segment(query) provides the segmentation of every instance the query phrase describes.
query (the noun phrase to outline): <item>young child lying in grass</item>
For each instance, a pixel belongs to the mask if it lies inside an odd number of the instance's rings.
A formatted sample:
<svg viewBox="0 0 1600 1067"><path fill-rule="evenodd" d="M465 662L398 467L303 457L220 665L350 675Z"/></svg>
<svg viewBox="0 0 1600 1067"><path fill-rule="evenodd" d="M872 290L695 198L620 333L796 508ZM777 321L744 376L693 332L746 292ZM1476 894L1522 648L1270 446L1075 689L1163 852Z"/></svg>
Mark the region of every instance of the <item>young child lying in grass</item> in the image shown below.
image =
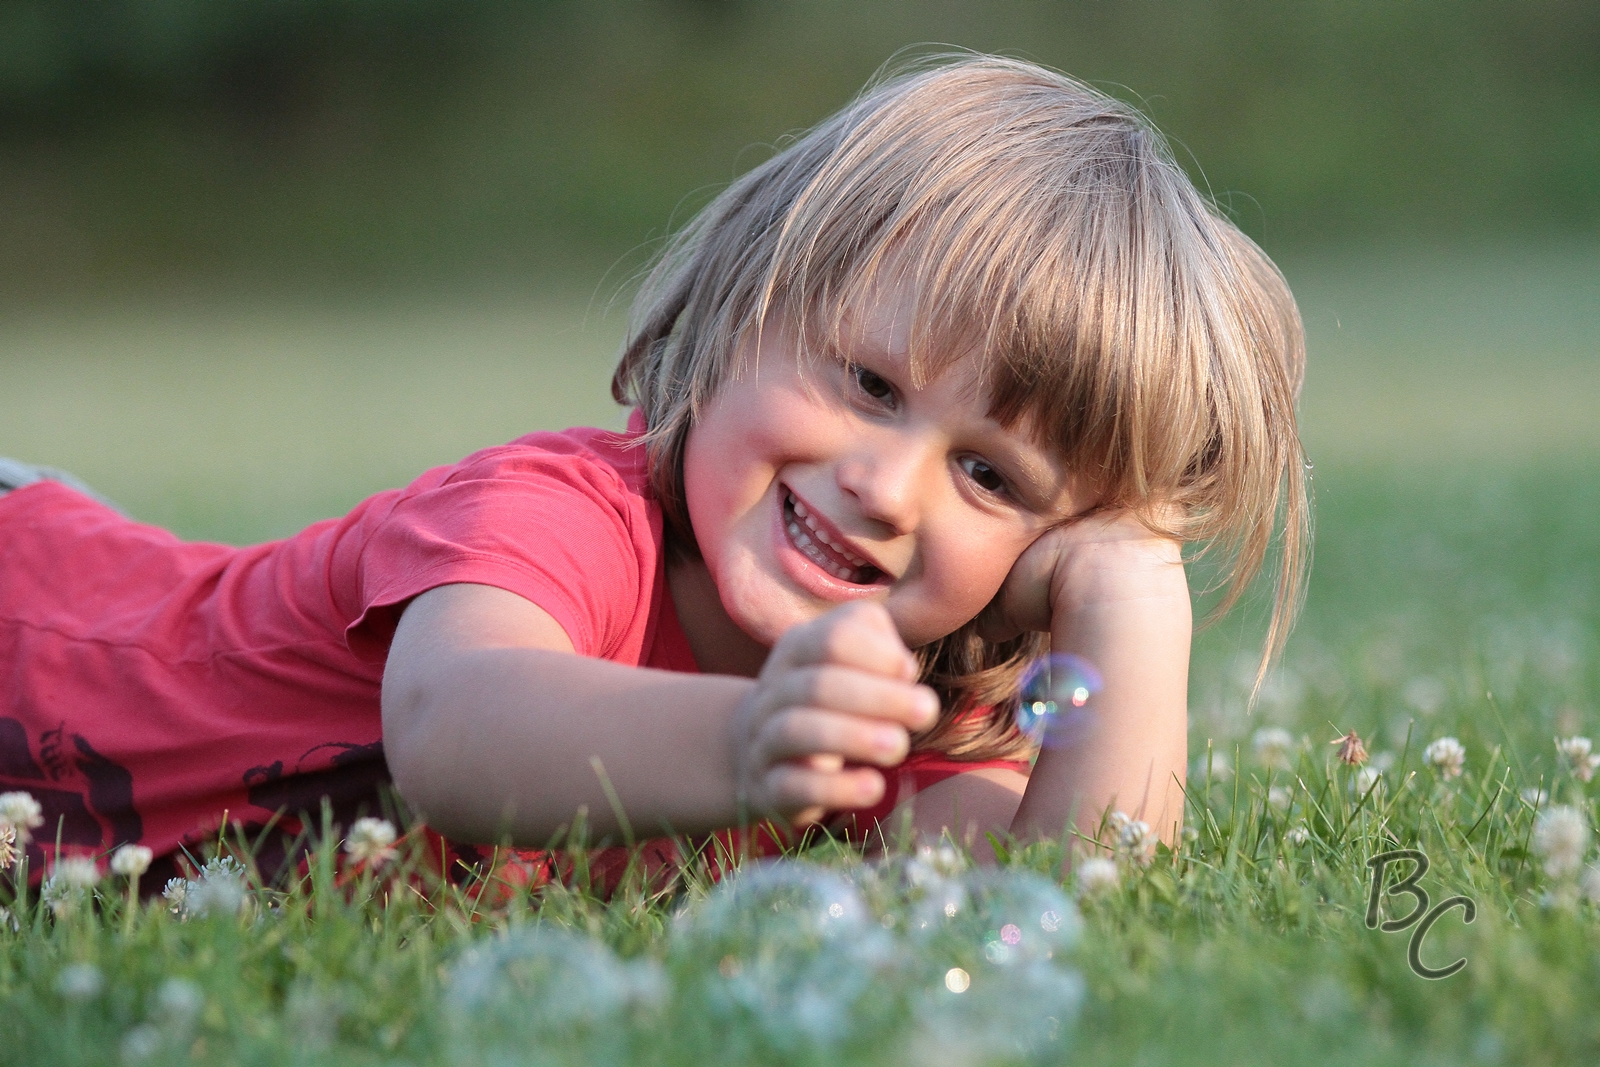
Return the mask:
<svg viewBox="0 0 1600 1067"><path fill-rule="evenodd" d="M455 841L540 847L584 809L592 835L616 835L618 804L636 834L701 833L769 817L796 827L828 819L862 827L908 809L916 828L1058 836L1117 807L1171 837L1182 819L1191 605L1179 546L1207 542L1223 555L1229 604L1259 568L1283 516L1270 652L1282 639L1296 598L1307 536L1302 460L1293 418L1303 341L1291 294L1267 257L1195 191L1154 131L1123 106L1065 77L1019 61L967 55L888 78L726 190L676 238L644 286L612 392L634 410L627 431L540 432L468 457L280 542L244 548L184 542L13 463L0 510L0 789L30 791L45 807L32 849L98 851L137 841L169 859L229 819L250 831L330 802L344 825L390 781L427 824ZM1021 674L1049 649L1083 656L1105 679L1088 726L1039 751L1014 722Z"/></svg>

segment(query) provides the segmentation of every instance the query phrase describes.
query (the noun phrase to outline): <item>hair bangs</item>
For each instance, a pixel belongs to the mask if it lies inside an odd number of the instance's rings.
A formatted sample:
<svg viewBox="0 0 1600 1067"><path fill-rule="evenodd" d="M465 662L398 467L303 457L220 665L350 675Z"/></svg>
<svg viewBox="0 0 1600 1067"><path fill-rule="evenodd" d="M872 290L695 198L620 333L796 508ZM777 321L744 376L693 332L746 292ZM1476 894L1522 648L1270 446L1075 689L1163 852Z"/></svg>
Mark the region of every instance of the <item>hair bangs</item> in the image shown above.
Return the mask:
<svg viewBox="0 0 1600 1067"><path fill-rule="evenodd" d="M675 551L695 552L682 485L682 448L699 412L739 367L742 340L765 328L793 330L803 357L849 353L841 343L851 312L902 286L914 294L909 337L912 385L926 384L957 358L975 358L988 413L1006 427L1022 427L1098 488L1107 506L1128 507L1153 529L1220 556L1221 613L1235 601L1275 549L1278 587L1261 670L1281 646L1299 601L1309 550L1309 506L1294 409L1303 367L1303 334L1292 296L1272 262L1195 189L1157 133L1129 107L1057 72L993 56L944 57L871 85L861 97L734 183L672 240L639 294L634 329L612 383L616 398L644 409L652 480ZM1044 647L1036 635L997 646L980 641L969 626L920 651L924 678L946 698L946 717L918 745L974 758L1016 754L1027 748L1004 715L1026 662ZM964 711L991 704L999 713L976 731Z"/></svg>

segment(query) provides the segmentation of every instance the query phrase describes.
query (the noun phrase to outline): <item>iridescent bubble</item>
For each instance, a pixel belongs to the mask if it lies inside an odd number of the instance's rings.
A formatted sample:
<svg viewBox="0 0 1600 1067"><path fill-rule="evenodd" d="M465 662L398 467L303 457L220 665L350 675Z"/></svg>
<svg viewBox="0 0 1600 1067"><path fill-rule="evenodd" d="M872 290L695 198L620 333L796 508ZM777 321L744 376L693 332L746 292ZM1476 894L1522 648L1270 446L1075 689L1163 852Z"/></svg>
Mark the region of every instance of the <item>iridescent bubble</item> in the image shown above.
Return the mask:
<svg viewBox="0 0 1600 1067"><path fill-rule="evenodd" d="M1103 685L1100 675L1089 662L1078 656L1062 653L1053 653L1037 659L1024 674L1016 716L1017 727L1038 744L1052 747L1069 745L1080 739L1091 719L1090 703Z"/></svg>

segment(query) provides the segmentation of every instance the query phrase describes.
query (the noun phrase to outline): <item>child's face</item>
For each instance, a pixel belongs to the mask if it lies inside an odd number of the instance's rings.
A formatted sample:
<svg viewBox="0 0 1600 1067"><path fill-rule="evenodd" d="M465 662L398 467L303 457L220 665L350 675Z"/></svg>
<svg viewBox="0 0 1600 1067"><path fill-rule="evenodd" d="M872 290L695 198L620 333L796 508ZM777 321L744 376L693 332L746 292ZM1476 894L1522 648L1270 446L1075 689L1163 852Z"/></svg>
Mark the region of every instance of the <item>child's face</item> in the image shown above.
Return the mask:
<svg viewBox="0 0 1600 1067"><path fill-rule="evenodd" d="M852 600L870 599L884 602L910 648L936 640L972 620L996 594L1015 561L1036 537L1093 503L1085 486L1068 476L1056 457L1019 428L1008 430L990 418L976 384L975 359L957 359L923 388L913 387L908 361L910 295L887 287L877 302L867 302L845 322L841 342L853 365L831 356L807 361L803 371L789 330L770 327L744 342L745 374L724 386L689 434L683 463L687 504L697 544L727 616L744 632L768 647L788 628Z"/></svg>

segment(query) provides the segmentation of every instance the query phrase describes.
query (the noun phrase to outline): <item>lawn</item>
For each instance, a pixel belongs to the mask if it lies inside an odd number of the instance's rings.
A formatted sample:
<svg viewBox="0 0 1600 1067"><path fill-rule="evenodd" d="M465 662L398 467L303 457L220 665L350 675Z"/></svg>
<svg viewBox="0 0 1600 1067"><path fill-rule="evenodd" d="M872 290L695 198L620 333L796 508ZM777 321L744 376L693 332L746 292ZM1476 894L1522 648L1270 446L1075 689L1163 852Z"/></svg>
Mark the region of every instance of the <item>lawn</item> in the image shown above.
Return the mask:
<svg viewBox="0 0 1600 1067"><path fill-rule="evenodd" d="M1190 836L1149 857L1132 831L1112 862L1059 881L1059 849L1011 850L1000 873L967 869L957 854L901 852L876 864L824 842L781 871L745 871L717 886L699 869L662 893L631 882L606 903L579 887L481 896L437 884L414 857L341 868L336 842L317 852L304 883L268 892L220 868L191 887L182 915L160 897L129 913L126 877L111 876L54 910L29 894L0 927L0 1063L1104 1063L1576 1063L1600 1058L1600 908L1583 896L1597 788L1555 740L1600 732L1600 477L1591 458L1600 442L1600 265L1594 252L1503 249L1462 256L1345 255L1289 264L1313 342L1304 418L1317 501L1317 556L1305 612L1282 665L1253 709L1246 699L1256 628L1247 611L1201 635L1192 676ZM602 392L620 319L587 299L537 301L505 295L349 308L160 307L32 311L0 335L0 452L72 467L138 514L196 536L239 540L278 535L426 467L529 428L616 419ZM1424 968L1468 961L1456 974L1430 981L1407 962L1417 930L1368 929L1372 856L1399 848L1422 850L1431 866L1416 885L1434 906L1463 895L1473 908L1442 911L1417 947ZM1332 739L1354 729L1372 753L1365 770L1339 762ZM1414 900L1405 891L1385 896L1378 919L1404 919Z"/></svg>

